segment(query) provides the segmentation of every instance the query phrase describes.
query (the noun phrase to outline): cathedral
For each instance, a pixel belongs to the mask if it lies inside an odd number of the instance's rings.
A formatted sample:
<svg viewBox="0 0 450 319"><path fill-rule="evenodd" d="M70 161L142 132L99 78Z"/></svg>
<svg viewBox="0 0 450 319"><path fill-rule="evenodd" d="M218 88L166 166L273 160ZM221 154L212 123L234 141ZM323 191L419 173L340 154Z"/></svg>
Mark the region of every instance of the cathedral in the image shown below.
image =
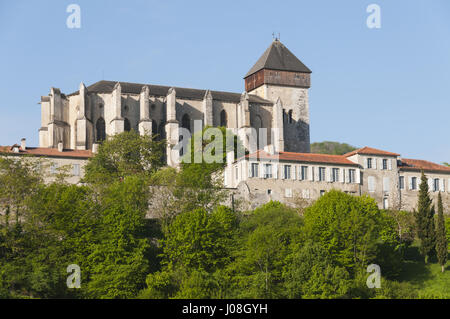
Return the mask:
<svg viewBox="0 0 450 319"><path fill-rule="evenodd" d="M51 88L49 95L41 97L41 127L39 131L39 143L41 148L57 148L61 142L63 149L82 150L91 150L108 136L133 129L143 134L153 133L167 140L169 144L176 145L179 140L179 127L185 128L194 134L194 121L201 121L204 126L223 126L237 134L251 128L250 132L259 132L259 128L266 128L262 137L258 133L258 150L271 143L277 151L299 152L306 153L310 152L310 128L308 94L311 70L307 67L276 38L244 77L245 91L241 94L237 93L133 83L108 81L100 81L87 87L82 82L78 91L66 95L56 88ZM240 136L248 150L248 136ZM175 161L168 156L169 166Z"/></svg>
<svg viewBox="0 0 450 319"><path fill-rule="evenodd" d="M244 77L245 90L242 94L237 93L122 82L100 81L87 87L82 82L78 91L66 95L56 88L51 88L49 95L41 97L41 127L39 131L39 147L27 147L25 138L20 145L0 146L0 156L30 156L47 159L51 162L50 171L46 175L47 181L53 180L59 168L71 166L73 171L67 182L76 184L81 181L86 163L97 151L99 144L109 136L133 129L143 135L150 134L167 141L166 159L169 166L178 166L180 151L173 146L179 144L181 133L187 131L191 134L205 126L224 127L238 135L248 153L235 159L233 151L229 153L223 175L224 185L232 198L241 199L253 208L271 200L276 200L288 204L294 204L300 199L307 202L314 201L330 190L337 189L350 194L359 195L367 194L375 199L380 208L388 209L392 208L412 211L417 204L421 174L425 173L431 197L435 200L441 192L445 211L450 210L450 167L422 160L404 158L399 154L370 147L364 147L343 155L310 154L310 127L308 93L310 86L311 71L276 38Z"/></svg>

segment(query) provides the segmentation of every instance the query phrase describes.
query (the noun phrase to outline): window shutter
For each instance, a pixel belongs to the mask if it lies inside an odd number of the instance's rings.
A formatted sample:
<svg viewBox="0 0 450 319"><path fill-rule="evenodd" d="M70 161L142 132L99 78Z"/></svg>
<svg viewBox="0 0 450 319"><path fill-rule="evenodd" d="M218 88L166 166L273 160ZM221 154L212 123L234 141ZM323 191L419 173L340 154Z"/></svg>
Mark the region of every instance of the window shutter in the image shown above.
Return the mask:
<svg viewBox="0 0 450 319"><path fill-rule="evenodd" d="M282 179L285 179L286 177L285 175L286 165L280 165L282 170L281 175Z"/></svg>
<svg viewBox="0 0 450 319"><path fill-rule="evenodd" d="M361 173L360 169L356 169L355 176L355 180L356 184L360 184L361 182Z"/></svg>
<svg viewBox="0 0 450 319"><path fill-rule="evenodd" d="M292 180L296 180L296 167L297 167L296 165L292 165L292 169L291 176Z"/></svg>
<svg viewBox="0 0 450 319"><path fill-rule="evenodd" d="M409 183L408 188L410 190L412 190L412 177L409 177L408 180L408 185Z"/></svg>
<svg viewBox="0 0 450 319"><path fill-rule="evenodd" d="M314 179L315 181L319 181L319 169L317 166L314 170Z"/></svg>
<svg viewBox="0 0 450 319"><path fill-rule="evenodd" d="M324 168L326 169L326 173L329 173L327 174L326 175L328 179L327 181L330 182L332 182L332 173L333 169L329 167Z"/></svg>
<svg viewBox="0 0 450 319"><path fill-rule="evenodd" d="M367 169L368 167L368 158L364 158L364 168Z"/></svg>
<svg viewBox="0 0 450 319"><path fill-rule="evenodd" d="M444 179L440 179L440 190L441 192L445 192L445 184L444 186L445 181Z"/></svg>
<svg viewBox="0 0 450 319"><path fill-rule="evenodd" d="M278 179L278 166L279 166L278 164L274 164L273 167L273 178Z"/></svg>
<svg viewBox="0 0 450 319"><path fill-rule="evenodd" d="M259 163L258 170L259 178L264 178L264 168L263 163Z"/></svg>
<svg viewBox="0 0 450 319"><path fill-rule="evenodd" d="M350 171L348 168L347 170L343 169L343 173L345 170L345 183L350 183Z"/></svg>
<svg viewBox="0 0 450 319"><path fill-rule="evenodd" d="M248 162L248 177L256 177L254 176L253 176L252 172L252 168L253 164L252 162Z"/></svg>
<svg viewBox="0 0 450 319"><path fill-rule="evenodd" d="M314 181L314 168L311 166L309 166L308 169L308 177L310 181Z"/></svg>
<svg viewBox="0 0 450 319"><path fill-rule="evenodd" d="M433 182L432 178L428 178L428 183L429 191L432 191L433 190L432 185L433 187Z"/></svg>
<svg viewBox="0 0 450 319"><path fill-rule="evenodd" d="M447 188L447 192L449 192L450 194L450 178L448 179Z"/></svg>
<svg viewBox="0 0 450 319"><path fill-rule="evenodd" d="M392 159L388 159L388 169L391 170L392 170Z"/></svg>
<svg viewBox="0 0 450 319"><path fill-rule="evenodd" d="M373 169L377 169L377 161L378 159L377 158L373 158L372 162L373 164Z"/></svg>

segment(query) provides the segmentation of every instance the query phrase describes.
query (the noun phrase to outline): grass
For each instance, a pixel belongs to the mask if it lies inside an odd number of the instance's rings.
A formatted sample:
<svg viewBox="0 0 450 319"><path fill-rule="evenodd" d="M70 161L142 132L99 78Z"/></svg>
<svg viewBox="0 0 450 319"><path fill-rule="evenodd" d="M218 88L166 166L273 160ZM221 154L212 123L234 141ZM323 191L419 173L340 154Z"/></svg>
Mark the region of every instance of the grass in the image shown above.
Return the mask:
<svg viewBox="0 0 450 319"><path fill-rule="evenodd" d="M441 267L436 260L432 260L426 265L423 258L419 253L418 245L415 242L408 250L405 256L405 260L403 264L403 269L399 279L400 282L407 282L413 286L417 291L419 298L443 298L450 299L450 257L443 274L441 271Z"/></svg>

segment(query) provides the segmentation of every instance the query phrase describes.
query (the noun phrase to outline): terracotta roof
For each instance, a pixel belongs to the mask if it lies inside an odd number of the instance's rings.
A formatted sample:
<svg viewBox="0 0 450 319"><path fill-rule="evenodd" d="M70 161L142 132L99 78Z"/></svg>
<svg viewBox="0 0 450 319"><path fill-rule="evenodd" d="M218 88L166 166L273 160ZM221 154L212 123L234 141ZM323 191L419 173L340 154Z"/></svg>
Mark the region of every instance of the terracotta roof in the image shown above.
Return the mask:
<svg viewBox="0 0 450 319"><path fill-rule="evenodd" d="M124 82L120 82L122 93L139 94L144 86L149 87L149 94L152 96L166 96L171 87L169 86L134 83ZM177 98L182 98L198 100L203 100L207 90L186 88L175 87ZM104 93L113 93L114 87L119 81L111 81L101 80L87 87L87 92ZM216 91L210 91L214 100L218 100L236 103L239 103L241 99L241 94L239 93ZM268 104L273 105L273 102L262 98L256 95L249 94L249 102L253 103ZM68 95L77 95L79 91L76 91Z"/></svg>
<svg viewBox="0 0 450 319"><path fill-rule="evenodd" d="M409 159L401 159L400 166L399 165L400 170L422 171L433 171L449 173L450 175L450 167L430 162L425 160Z"/></svg>
<svg viewBox="0 0 450 319"><path fill-rule="evenodd" d="M342 156L348 157L356 154L373 155L389 156L393 156L395 157L400 156L400 154L389 152L373 148L369 147L366 146L366 147L361 148L345 154Z"/></svg>
<svg viewBox="0 0 450 319"><path fill-rule="evenodd" d="M272 155L262 150L260 150L250 155L246 155L245 158L255 157L259 159L275 160L284 161L306 162L313 163L334 164L345 165L358 166L358 164L353 162L349 160L345 157L341 155L316 154L312 153L304 153L284 152L280 152Z"/></svg>
<svg viewBox="0 0 450 319"><path fill-rule="evenodd" d="M0 146L0 153L12 155L30 155L46 157L52 157L73 158L86 159L92 157L92 151L88 150L76 150L66 149L62 151L64 152L60 152L55 148L45 148L27 147L25 151L19 148L19 153L13 152L13 147L7 146ZM17 147L19 145L13 145Z"/></svg>
<svg viewBox="0 0 450 319"><path fill-rule="evenodd" d="M247 73L244 78L246 78L251 75L263 69L267 69L285 71L299 72L306 73L311 73L311 70L307 67L291 52L278 40L275 40L263 54L258 60L255 64Z"/></svg>

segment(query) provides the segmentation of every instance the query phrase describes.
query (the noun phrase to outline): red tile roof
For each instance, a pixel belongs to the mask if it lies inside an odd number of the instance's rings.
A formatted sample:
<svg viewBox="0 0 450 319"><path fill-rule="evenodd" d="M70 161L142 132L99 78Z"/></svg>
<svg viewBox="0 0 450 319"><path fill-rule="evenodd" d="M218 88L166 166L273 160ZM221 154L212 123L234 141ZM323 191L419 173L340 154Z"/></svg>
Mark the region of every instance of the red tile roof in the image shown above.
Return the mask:
<svg viewBox="0 0 450 319"><path fill-rule="evenodd" d="M262 150L258 150L257 152L245 156L247 159L251 157L260 159L275 160L285 161L306 162L317 163L332 164L347 165L358 166L358 164L353 162L349 160L345 157L341 155L316 154L312 153L305 153L283 152L276 153L272 155Z"/></svg>
<svg viewBox="0 0 450 319"><path fill-rule="evenodd" d="M366 147L361 148L345 154L342 156L348 157L352 156L356 154L375 155L388 156L392 156L396 157L401 155L400 154L389 152L373 148L369 147L366 146Z"/></svg>
<svg viewBox="0 0 450 319"><path fill-rule="evenodd" d="M86 159L92 157L92 151L88 150L76 150L66 149L62 151L64 152L60 152L55 148L45 148L27 147L24 152L17 144L13 146L0 146L0 153L12 155L30 155L46 157L54 157L73 158ZM19 148L19 153L15 153L13 150L14 146Z"/></svg>
<svg viewBox="0 0 450 319"><path fill-rule="evenodd" d="M400 170L405 170L418 171L422 170L427 171L434 171L439 172L450 173L450 167L438 164L423 160L411 159L401 159L401 165L399 166Z"/></svg>

